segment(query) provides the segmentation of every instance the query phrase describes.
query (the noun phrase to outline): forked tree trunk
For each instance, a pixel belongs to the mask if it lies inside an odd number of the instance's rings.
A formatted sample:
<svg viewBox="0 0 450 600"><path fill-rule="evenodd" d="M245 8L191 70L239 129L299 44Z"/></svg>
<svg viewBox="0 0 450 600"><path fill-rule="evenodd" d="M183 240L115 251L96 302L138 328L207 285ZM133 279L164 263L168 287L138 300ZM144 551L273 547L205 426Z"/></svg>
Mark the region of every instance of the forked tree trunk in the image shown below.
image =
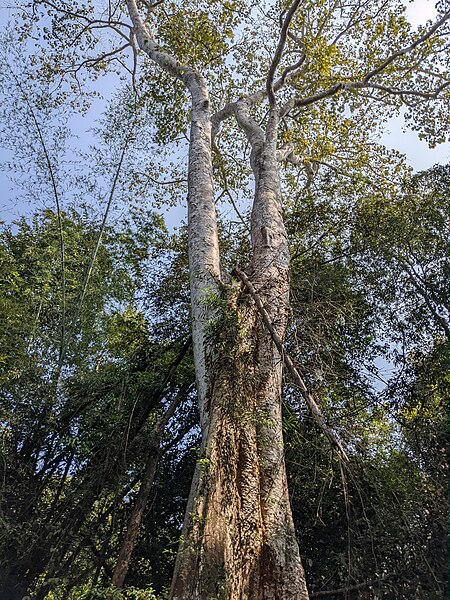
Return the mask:
<svg viewBox="0 0 450 600"><path fill-rule="evenodd" d="M213 399L212 418L198 485L196 486L184 542L178 556L172 591L172 600L264 600L308 599L290 508L283 455L280 397L281 381L281 363L248 298L242 295L238 298L241 327L249 328L248 333L235 345L236 356L232 364L226 355L217 366L217 376Z"/></svg>
<svg viewBox="0 0 450 600"><path fill-rule="evenodd" d="M222 330L211 330L211 324L220 320L214 305L221 288L220 261L212 171L210 101L204 77L193 68L180 64L156 44L148 23L142 20L135 0L126 0L138 44L160 67L184 83L192 98L188 184L188 224L192 335L199 404L203 457L199 463L188 503L183 540L178 554L171 590L171 600L307 600L308 596L291 514L284 462L281 413L282 362L270 335L258 314L251 297L242 290L231 292ZM255 197L251 221L252 259L248 275L264 303L270 318L282 340L287 326L289 291L289 254L281 210L281 197L276 158L277 126L277 110L272 106L265 134L251 118L247 104L239 101L230 109L252 145L252 166L255 178ZM220 352L212 340L220 338Z"/></svg>
<svg viewBox="0 0 450 600"><path fill-rule="evenodd" d="M250 297L235 286L230 294L227 312L217 326L214 337L220 340L220 350L212 354L208 373L210 382L205 403L209 424L204 442L204 452L191 493L183 540L178 556L171 591L171 600L306 600L308 596L291 514L284 461L281 409L282 369L281 358ZM252 219L252 239L253 255L249 274L279 335L283 338L287 326L289 290L289 257L286 234L281 213L281 197L276 160L276 115L272 114L266 136L253 145L252 162L256 185Z"/></svg>

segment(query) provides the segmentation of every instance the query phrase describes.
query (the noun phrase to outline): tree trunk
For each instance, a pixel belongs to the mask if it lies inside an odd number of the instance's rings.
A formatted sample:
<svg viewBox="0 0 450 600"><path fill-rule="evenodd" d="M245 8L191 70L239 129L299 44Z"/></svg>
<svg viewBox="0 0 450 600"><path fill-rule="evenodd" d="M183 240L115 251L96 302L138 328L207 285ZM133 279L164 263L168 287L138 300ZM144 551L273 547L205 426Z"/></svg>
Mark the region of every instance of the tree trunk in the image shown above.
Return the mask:
<svg viewBox="0 0 450 600"><path fill-rule="evenodd" d="M230 289L227 308L211 337L220 340L220 348L210 354L209 377L212 385L206 399L209 423L204 441L204 454L199 464L190 499L183 540L177 559L171 593L172 600L306 600L308 596L291 513L284 462L281 409L282 365L281 358L250 297L235 285ZM289 278L289 255L286 235L281 212L281 197L276 160L276 114L272 114L265 138L253 146L252 164L255 175L255 198L252 215L252 240L253 254L249 275L263 302L279 336L284 337L288 316Z"/></svg>
<svg viewBox="0 0 450 600"><path fill-rule="evenodd" d="M165 427L188 392L190 387L189 385L185 384L180 389L173 399L165 412L160 418L156 424L153 432L153 436L149 444L149 453L142 477L141 484L132 512L122 544L119 555L111 580L112 585L119 589L123 587L126 576L128 572L132 554L136 545L144 512L153 483L161 452L161 440Z"/></svg>
<svg viewBox="0 0 450 600"><path fill-rule="evenodd" d="M158 463L159 455L159 438L156 443L150 444L150 449L142 478L141 485L132 512L114 571L111 580L113 586L120 589L122 588L128 571L131 558L134 549L136 545L142 519L147 502L152 486Z"/></svg>
<svg viewBox="0 0 450 600"><path fill-rule="evenodd" d="M193 68L179 63L155 42L149 23L142 20L135 0L126 1L139 47L160 67L184 83L192 98L188 177L188 225L192 331L203 454L196 471L187 508L183 540L177 558L171 592L171 600L307 600L308 596L291 514L284 463L281 410L282 360L250 297L234 288L230 289L227 311L220 318L215 303L220 306L221 275L212 168L210 104L208 91L203 76ZM278 111L271 107L265 135L251 118L245 100L229 107L252 144L252 166L255 177L255 199L252 213L251 234L253 255L249 275L266 308L280 338L284 338L288 317L289 271L289 253L283 220L276 154ZM214 347L213 339L221 341Z"/></svg>

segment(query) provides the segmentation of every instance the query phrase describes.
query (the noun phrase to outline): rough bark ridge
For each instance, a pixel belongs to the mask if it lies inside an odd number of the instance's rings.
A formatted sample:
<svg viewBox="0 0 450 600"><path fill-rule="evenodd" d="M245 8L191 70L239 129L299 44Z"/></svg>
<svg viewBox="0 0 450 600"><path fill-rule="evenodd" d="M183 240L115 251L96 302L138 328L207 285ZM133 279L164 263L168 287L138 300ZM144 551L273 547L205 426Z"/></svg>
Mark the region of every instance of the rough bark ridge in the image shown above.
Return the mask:
<svg viewBox="0 0 450 600"><path fill-rule="evenodd" d="M215 598L225 600L302 600L308 598L289 502L283 452L281 409L282 362L269 334L248 295L235 287L230 293L224 315L218 319L214 337L221 340L220 349L214 353L210 371L215 374L208 404L210 423L197 479L194 483L182 547L178 556L172 587L172 599L208 600ZM252 164L255 176L255 197L252 216L252 239L253 255L249 273L280 336L284 337L288 316L289 280L289 257L286 234L281 213L281 197L276 156L277 113L273 110L269 119L265 136L253 128L251 138L253 147Z"/></svg>

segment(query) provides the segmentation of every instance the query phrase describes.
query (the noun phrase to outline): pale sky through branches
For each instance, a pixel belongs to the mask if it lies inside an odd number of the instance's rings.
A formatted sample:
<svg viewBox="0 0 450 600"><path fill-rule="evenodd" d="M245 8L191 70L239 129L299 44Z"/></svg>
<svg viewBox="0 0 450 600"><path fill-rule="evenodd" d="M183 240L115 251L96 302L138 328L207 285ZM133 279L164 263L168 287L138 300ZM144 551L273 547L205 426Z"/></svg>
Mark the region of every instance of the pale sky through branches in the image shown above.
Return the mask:
<svg viewBox="0 0 450 600"><path fill-rule="evenodd" d="M387 147L396 149L407 156L407 163L416 171L426 170L437 163L444 164L450 162L450 142L443 143L433 149L429 148L427 143L419 139L416 133L408 129L403 130L404 125L402 117L397 117L388 121L386 125L385 132L382 137L382 141ZM408 18L414 28L424 24L430 19L434 18L436 14L436 0L416 0L412 2L408 0L403 0L407 10Z"/></svg>
<svg viewBox="0 0 450 600"><path fill-rule="evenodd" d="M436 13L435 5L437 0L416 0L413 2L408 1L410 0L405 0L404 4L406 5L408 18L411 23L414 27L425 23L429 19L434 17Z"/></svg>

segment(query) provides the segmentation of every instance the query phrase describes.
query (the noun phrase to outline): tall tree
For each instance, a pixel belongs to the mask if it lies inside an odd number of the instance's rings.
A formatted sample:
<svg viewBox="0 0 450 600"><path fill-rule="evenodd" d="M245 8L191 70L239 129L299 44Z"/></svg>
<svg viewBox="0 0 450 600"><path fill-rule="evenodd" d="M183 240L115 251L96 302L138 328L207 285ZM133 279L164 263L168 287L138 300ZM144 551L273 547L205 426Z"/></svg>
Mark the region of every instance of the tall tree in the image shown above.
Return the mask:
<svg viewBox="0 0 450 600"><path fill-rule="evenodd" d="M289 317L290 252L283 214L282 189L293 191L294 178L280 178L280 165L287 161L302 168L304 185L311 186L318 168L339 169L358 182L360 171L378 169L380 186L388 185L385 176L393 159L372 145L369 133L377 129L379 119L405 106L419 132L437 143L444 137L448 88L444 65L450 10L442 2L437 20L414 32L406 21L402 1L298 1L248 7L244 2L154 2L127 0L125 4L80 3L76 8L63 0L33 2L34 11L27 23L43 33L45 75L64 73L78 82L82 67L94 73L126 63L137 91L142 87L142 105L154 106L159 140L174 140L181 130L189 139L187 175L188 237L192 329L203 451L188 503L184 537L178 556L171 591L172 599L308 599L308 594L291 514L284 462L281 415L282 364L287 363L317 421L345 459L343 448L327 425L319 407L282 348ZM249 168L255 183L250 219L250 254L244 270L236 270L234 280L222 270L214 180L233 198L228 181L241 181L244 192ZM177 101L190 111L188 132L185 112L169 108ZM173 81L174 93L163 94L168 79ZM107 28L108 39L98 37ZM130 48L133 61L125 62ZM189 100L179 93L186 90Z"/></svg>

